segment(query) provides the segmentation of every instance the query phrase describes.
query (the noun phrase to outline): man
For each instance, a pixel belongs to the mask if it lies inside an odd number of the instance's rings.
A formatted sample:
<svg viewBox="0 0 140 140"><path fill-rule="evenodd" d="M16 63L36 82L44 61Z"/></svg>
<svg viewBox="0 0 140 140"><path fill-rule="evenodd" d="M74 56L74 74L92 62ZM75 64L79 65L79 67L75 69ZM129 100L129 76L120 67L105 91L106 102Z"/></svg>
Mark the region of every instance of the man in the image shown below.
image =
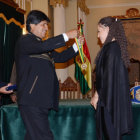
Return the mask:
<svg viewBox="0 0 140 140"><path fill-rule="evenodd" d="M9 83L7 84L3 82L0 82L0 106L2 106L2 94L9 94L13 92L13 90L8 90L8 91L5 89L13 84Z"/></svg>
<svg viewBox="0 0 140 140"><path fill-rule="evenodd" d="M53 135L49 127L48 116L48 111L51 109L58 110L59 90L59 85L54 66L54 62L61 63L66 61L70 59L78 54L78 50L76 44L66 50L61 53L56 52L53 50L61 47L65 46L65 42L72 38L78 37L78 30L73 30L68 32L46 40L42 41L45 36L46 32L48 29L48 22L50 22L49 18L42 12L37 10L33 10L28 14L26 23L26 27L28 34L21 37L18 41L16 47L15 59L16 63L17 79L18 89L17 98L18 106L26 128L25 140L53 140ZM83 38L78 40L82 43Z"/></svg>
<svg viewBox="0 0 140 140"><path fill-rule="evenodd" d="M13 90L11 90L7 91L6 88L12 84L10 83L9 82L6 86L6 84L2 82L0 82L0 93L7 94L9 94L13 92Z"/></svg>

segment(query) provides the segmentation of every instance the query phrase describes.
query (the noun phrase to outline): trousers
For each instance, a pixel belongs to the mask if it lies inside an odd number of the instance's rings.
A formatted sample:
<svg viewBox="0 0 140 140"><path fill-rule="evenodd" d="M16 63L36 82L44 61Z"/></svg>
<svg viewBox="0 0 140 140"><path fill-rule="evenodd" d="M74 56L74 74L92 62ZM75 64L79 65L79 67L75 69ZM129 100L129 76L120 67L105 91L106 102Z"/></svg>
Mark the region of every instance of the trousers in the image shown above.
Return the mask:
<svg viewBox="0 0 140 140"><path fill-rule="evenodd" d="M26 134L24 140L54 140L53 135L50 128L48 119L48 115L49 109L47 108L32 106L19 105L19 110L25 126L26 130Z"/></svg>

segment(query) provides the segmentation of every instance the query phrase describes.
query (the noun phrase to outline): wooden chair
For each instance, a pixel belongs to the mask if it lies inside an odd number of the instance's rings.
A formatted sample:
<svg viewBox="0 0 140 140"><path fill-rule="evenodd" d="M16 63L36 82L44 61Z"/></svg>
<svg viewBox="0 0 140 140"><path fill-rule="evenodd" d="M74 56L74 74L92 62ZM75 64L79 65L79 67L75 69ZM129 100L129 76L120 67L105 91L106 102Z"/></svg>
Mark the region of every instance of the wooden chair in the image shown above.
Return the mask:
<svg viewBox="0 0 140 140"><path fill-rule="evenodd" d="M59 96L61 100L66 99L66 100L69 99L90 99L92 97L92 93L88 93L85 95L82 94L80 88L79 82L74 82L71 77L68 77L62 84L60 79L59 82L60 92L60 96Z"/></svg>
<svg viewBox="0 0 140 140"><path fill-rule="evenodd" d="M71 78L72 77L68 77L62 84L60 79L59 81L60 93L60 99L80 99L80 87L78 82L75 83Z"/></svg>

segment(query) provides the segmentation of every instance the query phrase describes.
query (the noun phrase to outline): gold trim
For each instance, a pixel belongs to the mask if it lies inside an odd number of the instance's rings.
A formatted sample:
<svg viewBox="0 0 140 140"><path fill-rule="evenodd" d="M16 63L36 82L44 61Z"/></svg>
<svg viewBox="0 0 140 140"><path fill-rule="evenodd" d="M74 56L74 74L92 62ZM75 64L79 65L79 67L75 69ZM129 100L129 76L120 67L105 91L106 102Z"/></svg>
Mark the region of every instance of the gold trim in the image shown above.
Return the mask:
<svg viewBox="0 0 140 140"><path fill-rule="evenodd" d="M138 9L134 8L131 8L126 11L126 15L122 15L114 16L113 17L120 19L134 18L140 18L140 14Z"/></svg>
<svg viewBox="0 0 140 140"><path fill-rule="evenodd" d="M89 14L89 10L87 6L86 7L86 2L85 1L87 0L78 0L77 3L78 7L84 12L85 12L86 16L87 15Z"/></svg>
<svg viewBox="0 0 140 140"><path fill-rule="evenodd" d="M61 4L65 7L69 6L68 5L68 0L50 0L50 5L52 5L54 7L56 7L58 3L60 6Z"/></svg>
<svg viewBox="0 0 140 140"><path fill-rule="evenodd" d="M13 18L12 18L8 20L7 19L4 14L0 13L0 18L1 18L8 24L12 23L12 22L16 24L18 26L20 26L20 28L24 28L24 24L23 26L20 22L17 21Z"/></svg>

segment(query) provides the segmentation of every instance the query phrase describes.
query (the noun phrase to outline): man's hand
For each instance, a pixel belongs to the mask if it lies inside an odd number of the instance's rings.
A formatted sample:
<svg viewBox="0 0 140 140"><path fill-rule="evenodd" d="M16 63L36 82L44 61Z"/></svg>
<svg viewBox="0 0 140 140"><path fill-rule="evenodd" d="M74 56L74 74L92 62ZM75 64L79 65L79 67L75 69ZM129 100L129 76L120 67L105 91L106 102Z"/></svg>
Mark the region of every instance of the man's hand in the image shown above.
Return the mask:
<svg viewBox="0 0 140 140"><path fill-rule="evenodd" d="M79 37L80 31L75 29L73 30L69 30L71 31L66 32L66 36L67 35L69 39L73 39L74 38Z"/></svg>
<svg viewBox="0 0 140 140"><path fill-rule="evenodd" d="M0 93L9 94L13 92L13 90L6 91L8 90L5 89L9 86L13 84L10 83L9 84L0 88Z"/></svg>
<svg viewBox="0 0 140 140"><path fill-rule="evenodd" d="M97 107L98 98L98 94L97 91L93 94L95 95L91 98L91 102L90 102L92 106L96 109Z"/></svg>
<svg viewBox="0 0 140 140"><path fill-rule="evenodd" d="M83 45L85 40L84 41L84 36L79 36L78 38L78 42L80 46Z"/></svg>

